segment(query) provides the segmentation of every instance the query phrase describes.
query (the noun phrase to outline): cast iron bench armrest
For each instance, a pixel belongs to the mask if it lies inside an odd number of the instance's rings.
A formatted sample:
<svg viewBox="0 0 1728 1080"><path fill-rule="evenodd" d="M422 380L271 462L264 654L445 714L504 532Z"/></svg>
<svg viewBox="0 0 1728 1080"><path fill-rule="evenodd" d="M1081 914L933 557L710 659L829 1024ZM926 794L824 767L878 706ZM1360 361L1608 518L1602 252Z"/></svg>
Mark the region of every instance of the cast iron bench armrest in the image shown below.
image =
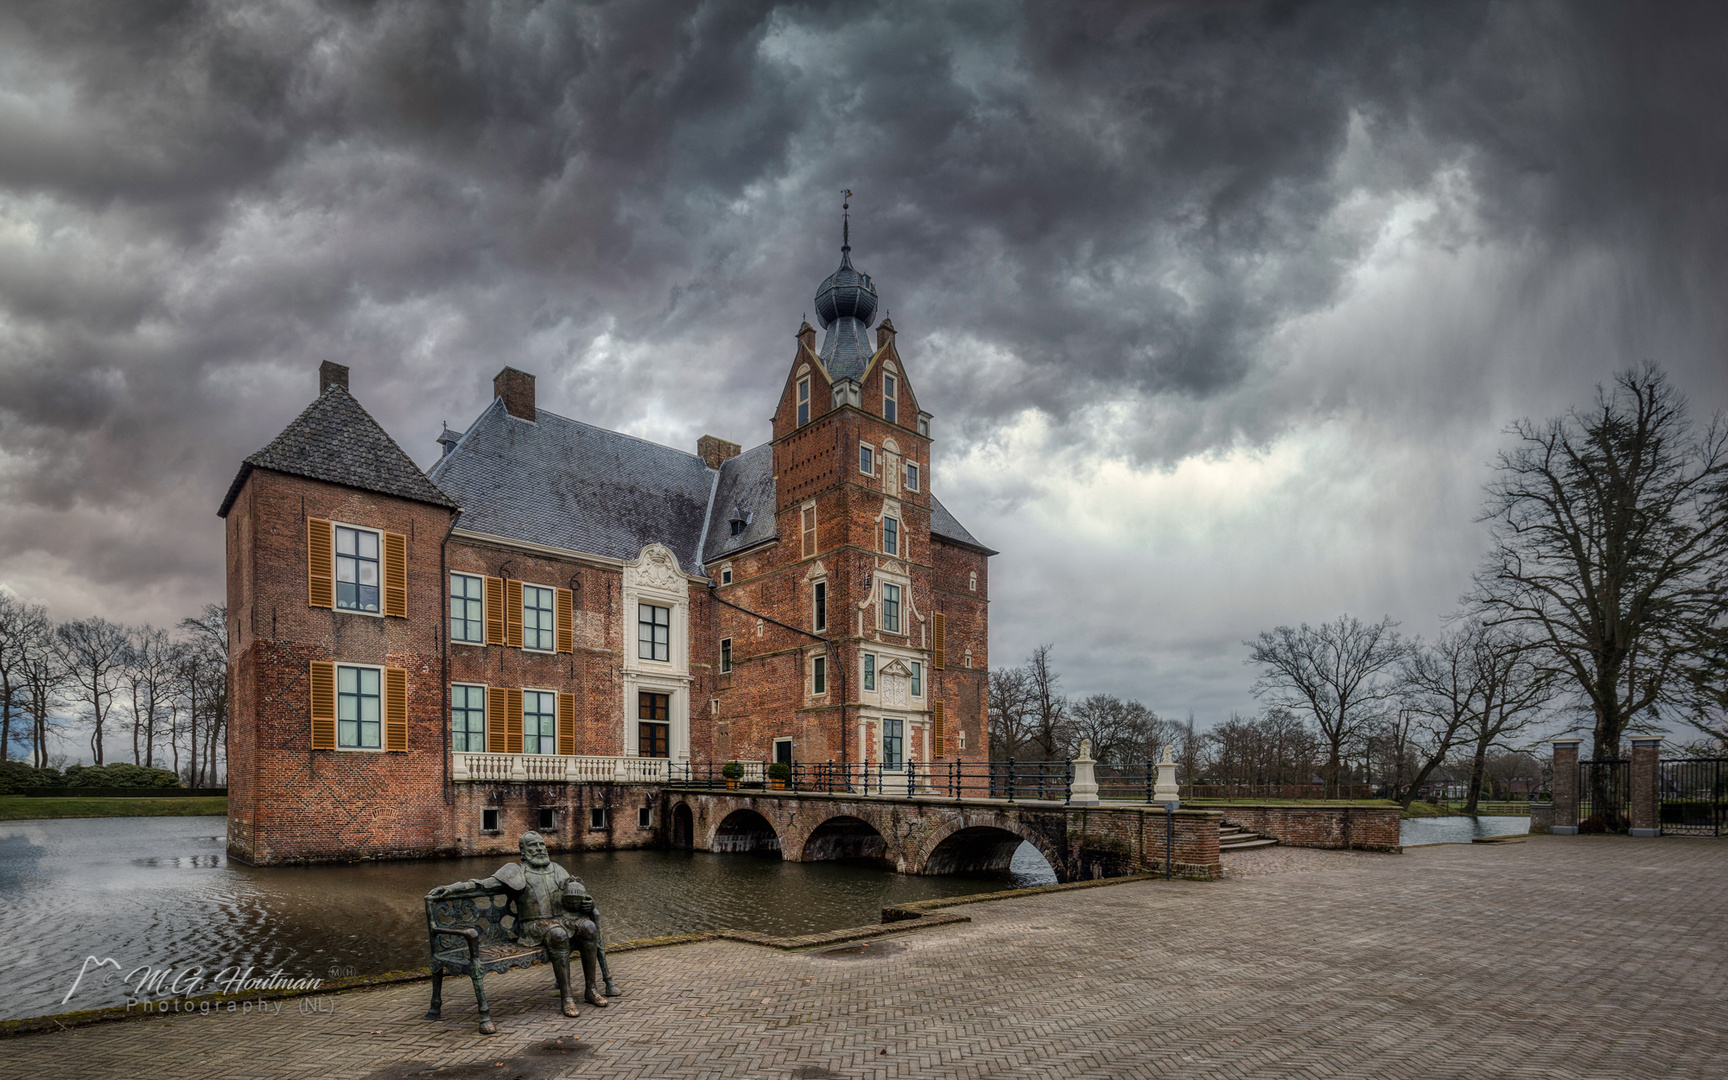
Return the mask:
<svg viewBox="0 0 1728 1080"><path fill-rule="evenodd" d="M477 927L447 927L434 925L429 928L431 936L436 939L442 936L456 936L466 938L471 963L478 963L479 957L481 933Z"/></svg>

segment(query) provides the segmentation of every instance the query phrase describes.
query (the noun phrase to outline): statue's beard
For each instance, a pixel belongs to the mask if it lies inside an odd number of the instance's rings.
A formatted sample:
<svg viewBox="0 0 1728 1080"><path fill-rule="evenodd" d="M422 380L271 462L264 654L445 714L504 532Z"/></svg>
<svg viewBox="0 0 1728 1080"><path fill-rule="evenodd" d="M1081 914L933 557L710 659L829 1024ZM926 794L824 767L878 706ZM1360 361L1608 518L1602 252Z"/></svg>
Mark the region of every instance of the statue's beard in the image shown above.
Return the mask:
<svg viewBox="0 0 1728 1080"><path fill-rule="evenodd" d="M549 854L543 850L526 855L525 859L528 865L535 869L542 869L549 865L551 861Z"/></svg>

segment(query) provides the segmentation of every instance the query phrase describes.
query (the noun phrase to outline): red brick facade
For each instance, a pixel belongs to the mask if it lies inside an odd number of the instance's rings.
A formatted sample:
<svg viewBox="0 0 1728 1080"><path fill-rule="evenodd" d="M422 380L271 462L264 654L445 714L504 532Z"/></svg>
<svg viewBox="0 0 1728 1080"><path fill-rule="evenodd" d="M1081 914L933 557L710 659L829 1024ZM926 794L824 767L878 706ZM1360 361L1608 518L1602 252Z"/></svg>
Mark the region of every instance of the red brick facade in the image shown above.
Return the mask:
<svg viewBox="0 0 1728 1080"><path fill-rule="evenodd" d="M837 405L809 335L801 337L773 425L776 535L691 575L647 548L635 563L463 530L451 508L260 466L242 472L225 507L231 670L229 851L239 860L268 863L490 852L552 811L548 841L558 849L638 846L664 840L648 787L602 783L478 783L453 775L451 687L477 686L493 704L518 691L569 697L573 715L560 718L560 743L577 756L648 755L638 729L639 692L666 693L673 761L772 760L782 739L797 762L878 762L884 753L884 717L903 726L900 760L981 759L987 755L987 550L931 535L930 438L892 343L892 328L879 332L878 362L864 377L861 399ZM309 584L309 520L406 537L407 615L397 617L317 606ZM406 702L383 701L407 714L407 749L313 749L314 663L405 672ZM568 637L549 650L451 640L451 574L568 594ZM672 609L672 661L651 671L638 661L637 599L645 596ZM510 415L534 418L532 376L507 369L502 378ZM707 438L701 452L710 469L738 453L734 444ZM895 381L895 422L884 418L884 371ZM825 591L826 625L818 628L813 600L818 581ZM890 625L888 586L900 589L898 627ZM804 378L811 411L800 425L797 398ZM894 520L893 554L885 550L884 517ZM937 702L943 714L945 745L935 745ZM817 657L826 665L824 688L812 684ZM861 472L859 446L870 447L873 470ZM815 509L815 536L805 538L805 509ZM730 642L730 671L722 671L722 640Z"/></svg>

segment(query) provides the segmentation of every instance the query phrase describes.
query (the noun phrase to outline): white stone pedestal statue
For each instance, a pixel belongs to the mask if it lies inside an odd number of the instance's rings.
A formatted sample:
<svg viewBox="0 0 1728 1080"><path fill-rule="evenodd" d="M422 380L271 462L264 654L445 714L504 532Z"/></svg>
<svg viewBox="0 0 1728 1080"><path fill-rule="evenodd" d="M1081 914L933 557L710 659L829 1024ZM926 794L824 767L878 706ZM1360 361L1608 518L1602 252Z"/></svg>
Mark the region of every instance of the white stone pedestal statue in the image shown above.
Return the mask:
<svg viewBox="0 0 1728 1080"><path fill-rule="evenodd" d="M1074 773L1068 802L1072 805L1099 805L1098 787L1094 770L1095 760L1091 757L1089 739L1082 739L1078 757L1072 761Z"/></svg>
<svg viewBox="0 0 1728 1080"><path fill-rule="evenodd" d="M1173 759L1173 745L1166 744L1163 759L1157 763L1157 777L1154 788L1152 802L1160 804L1179 801L1179 786L1175 777L1176 765Z"/></svg>

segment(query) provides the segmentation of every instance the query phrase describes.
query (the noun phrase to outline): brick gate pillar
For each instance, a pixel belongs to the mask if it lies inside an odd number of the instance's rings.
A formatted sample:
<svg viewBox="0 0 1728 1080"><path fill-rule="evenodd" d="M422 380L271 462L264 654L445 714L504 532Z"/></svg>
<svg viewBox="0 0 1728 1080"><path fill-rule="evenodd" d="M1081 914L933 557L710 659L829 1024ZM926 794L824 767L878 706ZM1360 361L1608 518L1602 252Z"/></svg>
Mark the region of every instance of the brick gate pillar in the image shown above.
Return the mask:
<svg viewBox="0 0 1728 1080"><path fill-rule="evenodd" d="M1578 755L1581 738L1564 738L1552 740L1553 752L1553 818L1552 833L1572 836L1578 833Z"/></svg>
<svg viewBox="0 0 1728 1080"><path fill-rule="evenodd" d="M1630 811L1629 834L1635 837L1655 837L1660 835L1658 793L1660 738L1633 738L1630 771Z"/></svg>

